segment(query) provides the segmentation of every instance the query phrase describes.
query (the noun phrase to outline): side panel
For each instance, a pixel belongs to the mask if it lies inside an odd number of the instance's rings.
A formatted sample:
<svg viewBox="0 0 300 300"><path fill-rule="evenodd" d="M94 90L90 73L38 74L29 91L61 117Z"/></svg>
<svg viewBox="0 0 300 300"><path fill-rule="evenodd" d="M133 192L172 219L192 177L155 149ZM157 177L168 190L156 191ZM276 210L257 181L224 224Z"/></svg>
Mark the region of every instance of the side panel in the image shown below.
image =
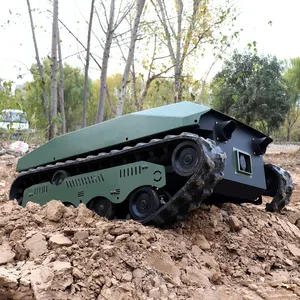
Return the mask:
<svg viewBox="0 0 300 300"><path fill-rule="evenodd" d="M213 193L235 198L255 200L266 188L265 174L264 169L264 162L262 156L255 155L252 143L252 138L260 138L266 136L261 133L239 122L236 122L237 127L228 141L224 142L219 142L217 139L216 132L214 130L216 122L221 122L231 120L231 118L218 113L212 110L201 117L200 124L200 128L212 131L211 132L211 137L216 141L218 146L225 152L227 156L225 164L224 179L219 182ZM245 157L250 157L250 164L252 169L250 173L245 172L243 173L238 171L238 154L242 154Z"/></svg>
<svg viewBox="0 0 300 300"><path fill-rule="evenodd" d="M88 173L70 177L65 179L62 184L58 186L54 186L49 182L34 185L28 188L24 192L24 198L22 204L25 208L27 202L31 201L43 205L53 199L71 203L77 206L81 203L87 204L92 199L97 196L102 196L107 198L114 203L122 203L132 191L138 187L145 185L156 186L154 187L160 188L166 185L165 168L166 167L155 164L141 161L139 162Z"/></svg>
<svg viewBox="0 0 300 300"><path fill-rule="evenodd" d="M194 125L198 123L202 114L210 110L208 107L188 102L182 102L126 115L113 119L88 127L57 137L19 159L16 170L21 171L67 159L73 157L84 156L89 153L114 146L127 143L145 137L169 131L173 129Z"/></svg>

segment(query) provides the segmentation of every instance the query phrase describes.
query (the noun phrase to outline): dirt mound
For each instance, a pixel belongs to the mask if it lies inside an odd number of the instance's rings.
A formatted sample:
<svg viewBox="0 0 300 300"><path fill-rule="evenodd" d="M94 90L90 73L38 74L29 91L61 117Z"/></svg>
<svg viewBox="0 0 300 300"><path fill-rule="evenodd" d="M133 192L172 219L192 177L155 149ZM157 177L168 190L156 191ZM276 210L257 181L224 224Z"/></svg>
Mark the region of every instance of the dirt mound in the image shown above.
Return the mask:
<svg viewBox="0 0 300 300"><path fill-rule="evenodd" d="M268 155L266 160L279 164L285 164L285 168L290 171L296 184L292 200L284 215L266 213L263 206L226 204L219 206L204 206L192 213L186 222L178 223L175 228L166 230L145 226L133 221L124 222L108 221L94 214L83 205L78 208L65 207L59 201L53 201L42 207L30 202L25 209L16 204L16 201L8 201L8 189L15 176L16 155L5 153L0 158L0 299L95 299L99 300L152 299L246 300L266 299L271 300L300 299L300 218L299 175L300 156L292 154Z"/></svg>
<svg viewBox="0 0 300 300"><path fill-rule="evenodd" d="M234 283L243 285L245 295L241 299L251 299L251 292L265 300L279 289L287 289L289 296L294 295L300 297L299 263L300 259L300 231L297 226L275 215L265 213L252 206L239 207L229 204L220 207L205 207L192 214L188 222L170 230L162 230L144 226L133 221L125 222L118 221L110 222L94 214L83 205L78 208L68 208L54 200L43 207L30 202L25 209L17 205L16 201L5 201L0 208L0 295L9 299L173 299L213 299L219 291ZM262 284L269 289L258 287Z"/></svg>

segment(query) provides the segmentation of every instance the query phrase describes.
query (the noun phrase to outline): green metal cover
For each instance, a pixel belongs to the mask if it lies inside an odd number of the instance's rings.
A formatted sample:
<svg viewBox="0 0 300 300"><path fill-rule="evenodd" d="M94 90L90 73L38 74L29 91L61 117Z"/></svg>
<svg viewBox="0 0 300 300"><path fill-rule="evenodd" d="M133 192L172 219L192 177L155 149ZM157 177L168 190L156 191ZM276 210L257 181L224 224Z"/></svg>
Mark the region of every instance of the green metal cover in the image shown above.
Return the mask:
<svg viewBox="0 0 300 300"><path fill-rule="evenodd" d="M16 170L19 172L28 169L66 159L72 157L76 157L94 151L120 144L130 141L168 131L174 129L189 126L199 122L200 116L209 111L209 107L185 101L129 114L87 127L55 138L19 159Z"/></svg>
<svg viewBox="0 0 300 300"><path fill-rule="evenodd" d="M29 201L38 203L42 205L53 199L71 203L77 207L81 202L86 204L95 197L102 196L114 203L122 203L130 193L135 189L141 186L152 186L160 188L166 185L166 176L164 166L143 161L134 163L110 168L99 171L92 172L66 178L60 186L54 186L49 182L37 184L29 187L24 191L24 198L22 204L24 208Z"/></svg>

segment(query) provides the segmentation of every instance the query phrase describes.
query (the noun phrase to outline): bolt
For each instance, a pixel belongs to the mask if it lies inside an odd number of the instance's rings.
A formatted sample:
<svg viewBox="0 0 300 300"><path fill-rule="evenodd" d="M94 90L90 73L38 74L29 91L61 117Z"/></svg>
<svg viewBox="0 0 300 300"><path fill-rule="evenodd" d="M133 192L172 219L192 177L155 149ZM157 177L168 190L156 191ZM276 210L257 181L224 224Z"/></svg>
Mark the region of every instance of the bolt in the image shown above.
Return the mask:
<svg viewBox="0 0 300 300"><path fill-rule="evenodd" d="M147 201L143 199L143 201L142 199L140 205L142 209L145 209L147 206Z"/></svg>

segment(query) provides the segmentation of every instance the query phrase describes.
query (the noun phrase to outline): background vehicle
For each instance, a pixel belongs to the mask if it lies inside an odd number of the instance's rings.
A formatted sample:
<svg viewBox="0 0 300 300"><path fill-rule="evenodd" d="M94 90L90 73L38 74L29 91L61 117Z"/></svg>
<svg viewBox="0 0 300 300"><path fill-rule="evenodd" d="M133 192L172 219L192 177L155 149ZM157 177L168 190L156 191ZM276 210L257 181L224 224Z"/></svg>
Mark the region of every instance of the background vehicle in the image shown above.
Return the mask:
<svg viewBox="0 0 300 300"><path fill-rule="evenodd" d="M21 133L29 130L29 122L28 122L26 113L24 111L15 109L5 109L1 111L0 120L0 129L6 131L11 131L15 133Z"/></svg>

